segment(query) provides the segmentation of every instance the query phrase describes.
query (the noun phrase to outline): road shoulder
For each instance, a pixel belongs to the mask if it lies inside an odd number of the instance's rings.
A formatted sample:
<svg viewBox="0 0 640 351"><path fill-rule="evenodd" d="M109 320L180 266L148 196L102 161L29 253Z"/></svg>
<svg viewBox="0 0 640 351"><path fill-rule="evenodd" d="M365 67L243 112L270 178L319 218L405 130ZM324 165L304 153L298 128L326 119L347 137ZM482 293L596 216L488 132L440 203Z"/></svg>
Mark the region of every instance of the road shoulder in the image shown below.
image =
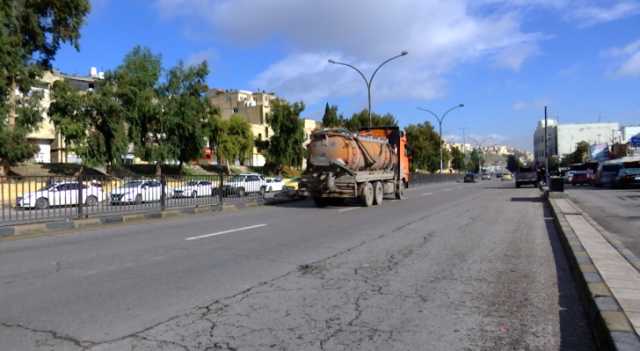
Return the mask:
<svg viewBox="0 0 640 351"><path fill-rule="evenodd" d="M620 350L640 350L640 339L638 335L640 328L640 272L607 239L588 216L584 215L583 211L570 200L566 198L548 198L548 202L551 207L557 229L561 235L561 239L576 280L586 303L586 312L593 326L596 341L601 349Z"/></svg>

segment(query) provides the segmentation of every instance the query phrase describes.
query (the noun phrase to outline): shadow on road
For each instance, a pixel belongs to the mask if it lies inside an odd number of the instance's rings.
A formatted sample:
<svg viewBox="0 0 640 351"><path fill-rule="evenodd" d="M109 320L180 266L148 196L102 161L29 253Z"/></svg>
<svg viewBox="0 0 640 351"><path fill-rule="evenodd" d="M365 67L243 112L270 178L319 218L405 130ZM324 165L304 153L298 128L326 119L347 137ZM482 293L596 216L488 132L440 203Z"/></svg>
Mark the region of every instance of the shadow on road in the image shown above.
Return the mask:
<svg viewBox="0 0 640 351"><path fill-rule="evenodd" d="M556 268L558 292L559 298L560 346L559 350L573 351L592 350L596 349L592 336L588 318L583 308L583 300L578 291L561 244L560 239L555 227L551 211L546 204L544 207L544 220L553 254Z"/></svg>
<svg viewBox="0 0 640 351"><path fill-rule="evenodd" d="M535 197L511 197L510 201L513 202L529 202L538 203L543 202L541 197L539 196Z"/></svg>

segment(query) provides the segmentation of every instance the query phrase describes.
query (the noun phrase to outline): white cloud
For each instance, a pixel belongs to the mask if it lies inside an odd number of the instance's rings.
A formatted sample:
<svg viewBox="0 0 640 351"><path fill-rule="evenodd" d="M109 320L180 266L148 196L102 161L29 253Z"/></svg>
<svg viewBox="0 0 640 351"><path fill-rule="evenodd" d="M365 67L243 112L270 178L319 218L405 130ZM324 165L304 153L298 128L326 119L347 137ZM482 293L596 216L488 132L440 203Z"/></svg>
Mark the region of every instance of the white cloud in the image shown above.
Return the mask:
<svg viewBox="0 0 640 351"><path fill-rule="evenodd" d="M540 110L544 108L544 106L550 105L549 99L535 99L537 100L533 100L527 101L521 100L514 102L512 106L513 110L517 111L532 110Z"/></svg>
<svg viewBox="0 0 640 351"><path fill-rule="evenodd" d="M210 68L211 66L211 62L216 56L216 52L212 49L206 49L201 51L195 52L190 55L186 58L185 63L187 65L196 65L202 63L203 61L207 61L209 65Z"/></svg>
<svg viewBox="0 0 640 351"><path fill-rule="evenodd" d="M303 99L308 102L318 101L331 96L361 94L365 89L361 78L354 72L346 68L328 64L327 59L332 58L356 65L369 75L381 60L408 49L409 54L384 67L374 81L374 100L412 97L419 99L429 99L443 95L446 85L443 77L463 63L490 61L496 66L517 71L526 60L539 51L538 42L546 37L540 33L530 33L522 30L520 16L516 10L479 11L472 0L377 1L359 0L327 0L310 3L296 0L220 0L216 1L196 0L155 0L162 16L195 16L208 22L219 37L223 37L235 45L246 46L258 45L275 38L285 43L289 54L265 69L252 83L254 88L272 90L290 99Z"/></svg>
<svg viewBox="0 0 640 351"><path fill-rule="evenodd" d="M579 6L569 13L569 17L577 20L583 26L589 26L613 21L640 14L640 3L636 1L616 1L618 2L609 1L607 6L599 5L595 4L583 6Z"/></svg>
<svg viewBox="0 0 640 351"><path fill-rule="evenodd" d="M640 39L626 45L626 46L618 48L612 48L604 52L604 56L612 58L616 66L614 70L615 75L625 77L633 77L640 76Z"/></svg>

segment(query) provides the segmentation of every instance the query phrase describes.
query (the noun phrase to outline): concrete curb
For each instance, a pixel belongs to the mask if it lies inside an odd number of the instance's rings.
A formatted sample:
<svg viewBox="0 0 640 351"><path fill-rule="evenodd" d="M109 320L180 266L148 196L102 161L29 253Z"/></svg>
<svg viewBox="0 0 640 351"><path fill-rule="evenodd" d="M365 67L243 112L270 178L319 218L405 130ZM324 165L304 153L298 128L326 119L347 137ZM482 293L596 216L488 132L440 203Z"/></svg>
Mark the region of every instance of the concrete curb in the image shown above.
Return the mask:
<svg viewBox="0 0 640 351"><path fill-rule="evenodd" d="M238 203L215 205L182 208L133 213L129 214L118 214L80 219L68 219L32 224L21 224L0 227L0 239L13 238L17 238L21 236L30 236L65 230L83 229L107 225L140 222L146 220L155 219L172 218L182 216L200 214L210 212L214 213L219 212L235 212L248 208L252 208L265 205L272 205L300 200L300 198L281 198L279 199L252 199Z"/></svg>
<svg viewBox="0 0 640 351"><path fill-rule="evenodd" d="M586 251L571 227L565 216L556 203L551 193L545 193L545 197L554 217L554 223L557 230L560 235L560 239L577 285L589 320L592 326L596 343L601 350L612 350L621 351L640 350L640 341L631 324L603 278L598 272Z"/></svg>

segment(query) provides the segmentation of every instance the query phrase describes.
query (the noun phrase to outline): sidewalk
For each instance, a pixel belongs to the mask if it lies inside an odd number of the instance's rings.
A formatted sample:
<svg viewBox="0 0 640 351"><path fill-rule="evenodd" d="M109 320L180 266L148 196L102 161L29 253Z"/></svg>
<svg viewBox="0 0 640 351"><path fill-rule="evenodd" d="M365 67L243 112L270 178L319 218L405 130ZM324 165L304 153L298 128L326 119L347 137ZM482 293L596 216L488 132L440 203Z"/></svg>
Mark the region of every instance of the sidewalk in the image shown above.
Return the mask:
<svg viewBox="0 0 640 351"><path fill-rule="evenodd" d="M640 350L640 272L608 239L602 228L594 223L592 219L570 200L566 198L550 198L549 202L555 216L556 223L564 237L565 247L575 263L575 269L579 279L583 281L585 286L585 294L593 308L587 310L592 320L596 325L596 336L601 346L615 350Z"/></svg>

